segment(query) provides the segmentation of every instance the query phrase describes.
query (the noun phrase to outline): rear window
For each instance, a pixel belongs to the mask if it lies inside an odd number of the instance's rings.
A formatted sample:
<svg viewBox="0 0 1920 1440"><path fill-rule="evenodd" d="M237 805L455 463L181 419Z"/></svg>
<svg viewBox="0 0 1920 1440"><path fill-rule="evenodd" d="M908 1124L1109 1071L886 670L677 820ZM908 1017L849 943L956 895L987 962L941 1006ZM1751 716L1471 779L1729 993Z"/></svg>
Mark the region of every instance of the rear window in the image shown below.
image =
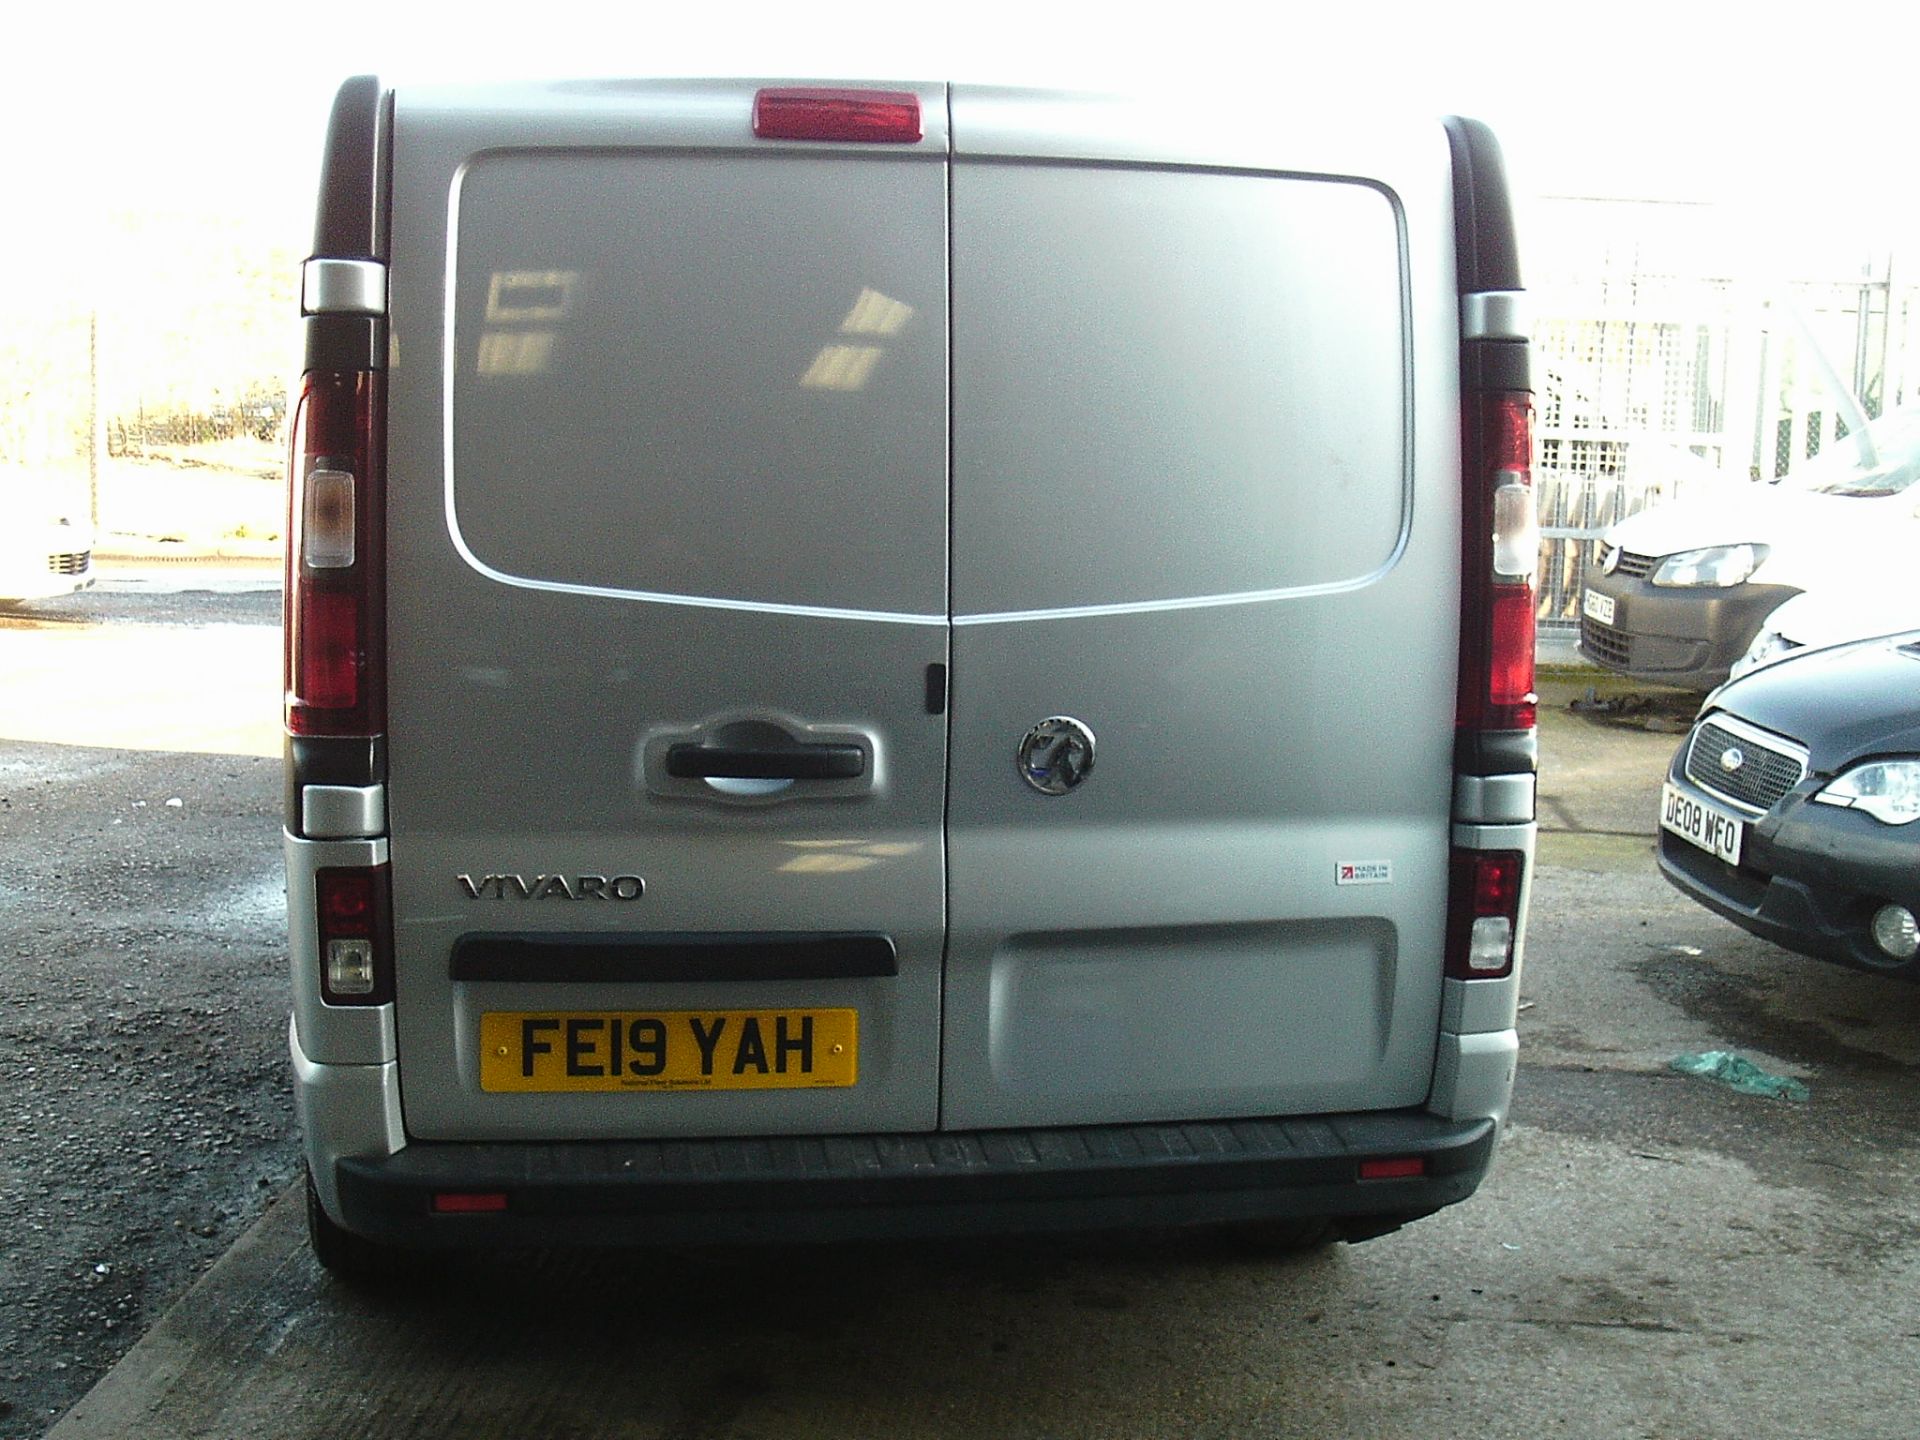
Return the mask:
<svg viewBox="0 0 1920 1440"><path fill-rule="evenodd" d="M946 481L945 185L941 165L871 158L552 152L483 155L458 186L449 364L451 512L459 537L478 563L516 579L618 592L923 615L945 613Z"/></svg>
<svg viewBox="0 0 1920 1440"><path fill-rule="evenodd" d="M1142 603L1359 582L1391 561L1408 518L1406 294L1399 211L1390 196L1368 184L1267 175L1114 167L981 163L956 166L954 179L955 527L954 609L959 615Z"/></svg>

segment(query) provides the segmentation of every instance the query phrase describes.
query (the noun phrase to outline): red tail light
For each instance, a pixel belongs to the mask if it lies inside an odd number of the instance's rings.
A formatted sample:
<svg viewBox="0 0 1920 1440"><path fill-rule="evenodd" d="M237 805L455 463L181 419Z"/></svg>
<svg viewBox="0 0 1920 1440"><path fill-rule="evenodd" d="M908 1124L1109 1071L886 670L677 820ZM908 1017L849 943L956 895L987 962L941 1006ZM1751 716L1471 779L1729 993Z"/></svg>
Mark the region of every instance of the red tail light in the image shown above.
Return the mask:
<svg viewBox="0 0 1920 1440"><path fill-rule="evenodd" d="M1446 975L1460 979L1499 979L1512 973L1515 938L1518 932L1521 884L1524 873L1524 855L1518 851L1485 851L1455 849L1451 861L1446 959Z"/></svg>
<svg viewBox="0 0 1920 1440"><path fill-rule="evenodd" d="M372 372L313 372L305 378L294 425L285 590L285 715L288 732L300 736L374 736L384 731L384 594L381 545L384 492L379 441L384 394L381 376Z"/></svg>
<svg viewBox="0 0 1920 1440"><path fill-rule="evenodd" d="M1463 438L1464 519L1461 660L1457 725L1468 730L1525 730L1536 724L1534 577L1539 543L1531 476L1531 400L1523 391L1468 395Z"/></svg>
<svg viewBox="0 0 1920 1440"><path fill-rule="evenodd" d="M898 143L917 143L923 135L919 98L913 93L846 89L763 88L756 94L753 112L754 136L764 139Z"/></svg>
<svg viewBox="0 0 1920 1440"><path fill-rule="evenodd" d="M392 1001L390 871L384 866L361 868L323 868L316 873L315 892L322 998L329 1005L379 1005Z"/></svg>

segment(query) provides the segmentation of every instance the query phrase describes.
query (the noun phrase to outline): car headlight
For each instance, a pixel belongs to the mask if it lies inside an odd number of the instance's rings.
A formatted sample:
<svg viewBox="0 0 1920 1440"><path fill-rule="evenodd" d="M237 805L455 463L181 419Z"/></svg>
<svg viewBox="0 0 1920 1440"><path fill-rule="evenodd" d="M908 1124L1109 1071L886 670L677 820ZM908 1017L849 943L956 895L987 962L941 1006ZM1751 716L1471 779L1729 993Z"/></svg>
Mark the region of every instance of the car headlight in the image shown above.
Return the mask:
<svg viewBox="0 0 1920 1440"><path fill-rule="evenodd" d="M1744 583L1766 558L1769 549L1766 545L1748 543L1680 552L1664 558L1649 576L1652 584L1665 587L1725 588Z"/></svg>
<svg viewBox="0 0 1920 1440"><path fill-rule="evenodd" d="M1920 759L1908 759L1868 762L1846 771L1813 797L1817 802L1861 810L1885 824L1904 825L1920 819Z"/></svg>

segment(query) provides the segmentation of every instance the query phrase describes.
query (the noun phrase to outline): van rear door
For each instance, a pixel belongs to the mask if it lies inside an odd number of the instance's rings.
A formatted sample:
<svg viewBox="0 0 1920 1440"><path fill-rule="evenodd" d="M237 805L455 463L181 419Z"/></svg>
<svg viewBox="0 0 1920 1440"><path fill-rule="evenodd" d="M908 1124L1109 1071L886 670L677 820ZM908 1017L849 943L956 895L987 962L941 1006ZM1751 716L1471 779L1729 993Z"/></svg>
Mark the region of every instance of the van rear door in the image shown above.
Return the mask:
<svg viewBox="0 0 1920 1440"><path fill-rule="evenodd" d="M476 92L396 93L393 131L389 500L389 798L397 970L397 1038L406 1129L421 1139L574 1138L931 1129L937 1122L946 721L948 486L945 95L938 86L918 92L926 138L887 146L755 141L749 85L548 86L525 108Z"/></svg>
<svg viewBox="0 0 1920 1440"><path fill-rule="evenodd" d="M1353 1111L1420 1105L1431 1083L1440 998L1460 593L1458 331L1449 160L1444 135L1292 132L1264 114L1241 126L1214 109L1165 115L956 87L953 94L953 670L943 1124L964 1128Z"/></svg>

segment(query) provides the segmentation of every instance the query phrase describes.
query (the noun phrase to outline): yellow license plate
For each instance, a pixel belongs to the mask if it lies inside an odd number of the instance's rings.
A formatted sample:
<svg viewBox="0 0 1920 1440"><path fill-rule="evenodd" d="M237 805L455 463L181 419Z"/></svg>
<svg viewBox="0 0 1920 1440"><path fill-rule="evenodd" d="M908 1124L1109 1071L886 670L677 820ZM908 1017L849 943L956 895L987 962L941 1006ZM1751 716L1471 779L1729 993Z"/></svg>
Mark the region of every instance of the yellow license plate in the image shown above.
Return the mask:
<svg viewBox="0 0 1920 1440"><path fill-rule="evenodd" d="M857 1012L852 1009L618 1012L488 1012L481 1016L481 1087L486 1092L569 1092L820 1088L851 1087L857 1080Z"/></svg>

